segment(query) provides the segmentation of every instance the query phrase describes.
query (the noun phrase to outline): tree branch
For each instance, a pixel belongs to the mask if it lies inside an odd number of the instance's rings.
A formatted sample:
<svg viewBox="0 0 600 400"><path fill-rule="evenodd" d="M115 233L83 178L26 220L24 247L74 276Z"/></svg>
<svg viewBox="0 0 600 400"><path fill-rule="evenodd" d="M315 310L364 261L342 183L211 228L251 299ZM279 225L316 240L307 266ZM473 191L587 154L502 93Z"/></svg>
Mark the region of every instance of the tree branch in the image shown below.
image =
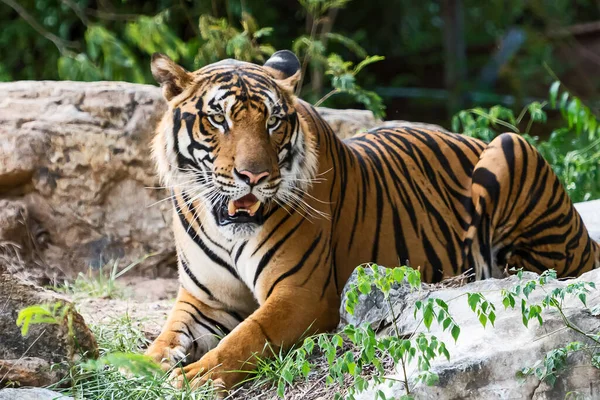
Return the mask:
<svg viewBox="0 0 600 400"><path fill-rule="evenodd" d="M27 11L27 10L15 1L13 0L0 0L3 3L10 7L19 14L19 16L25 20L31 27L44 37L49 40L53 42L61 54L66 53L68 48L79 48L79 43L65 40L57 36L51 32L47 30L34 19Z"/></svg>
<svg viewBox="0 0 600 400"><path fill-rule="evenodd" d="M63 3L73 10L73 11L78 17L85 26L89 25L89 20L81 8L72 0L62 0Z"/></svg>

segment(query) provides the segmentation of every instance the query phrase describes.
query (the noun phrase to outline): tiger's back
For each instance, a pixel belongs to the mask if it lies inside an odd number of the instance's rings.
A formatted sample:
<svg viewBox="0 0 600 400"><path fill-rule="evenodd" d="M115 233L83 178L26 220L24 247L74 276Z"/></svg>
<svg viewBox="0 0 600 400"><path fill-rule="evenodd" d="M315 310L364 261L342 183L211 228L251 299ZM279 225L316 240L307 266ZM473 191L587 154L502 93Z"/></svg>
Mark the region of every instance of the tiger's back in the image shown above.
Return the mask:
<svg viewBox="0 0 600 400"><path fill-rule="evenodd" d="M479 140L458 134L403 126L395 128L381 128L357 135L345 141L334 164L339 168L334 180L340 194L333 202L334 248L337 265L344 271L342 281L360 263L375 262L386 266L409 265L420 269L424 282L438 282L473 268L478 278L502 276L507 267L520 267L540 273L549 268L556 269L559 276L576 276L599 265L600 247L590 238L581 219L552 170L535 149L517 134L503 134L488 145Z"/></svg>

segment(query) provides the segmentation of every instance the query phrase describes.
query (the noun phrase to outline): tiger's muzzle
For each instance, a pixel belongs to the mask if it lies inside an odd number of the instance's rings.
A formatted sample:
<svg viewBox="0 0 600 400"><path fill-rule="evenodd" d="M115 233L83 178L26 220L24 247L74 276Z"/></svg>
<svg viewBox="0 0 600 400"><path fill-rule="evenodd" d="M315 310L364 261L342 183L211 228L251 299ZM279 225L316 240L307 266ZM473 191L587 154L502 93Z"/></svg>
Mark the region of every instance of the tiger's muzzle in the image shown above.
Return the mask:
<svg viewBox="0 0 600 400"><path fill-rule="evenodd" d="M234 200L223 200L213 208L213 213L219 226L225 226L231 224L246 224L250 223L258 225L262 225L264 221L264 205L254 194L250 193Z"/></svg>

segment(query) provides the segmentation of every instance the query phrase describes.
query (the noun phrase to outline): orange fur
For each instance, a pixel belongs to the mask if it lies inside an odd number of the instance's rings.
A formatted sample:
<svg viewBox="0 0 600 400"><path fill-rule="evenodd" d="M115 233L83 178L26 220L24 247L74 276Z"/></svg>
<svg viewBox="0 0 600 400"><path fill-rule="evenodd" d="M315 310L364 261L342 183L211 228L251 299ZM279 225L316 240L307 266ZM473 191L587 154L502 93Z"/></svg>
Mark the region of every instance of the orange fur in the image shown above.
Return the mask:
<svg viewBox="0 0 600 400"><path fill-rule="evenodd" d="M168 368L187 355L185 368L174 370L174 378L200 384L211 378L227 389L241 381L253 365L255 354L266 356L294 344L304 335L333 329L338 323L341 290L355 266L372 261L388 267L406 263L420 268L424 282L434 282L474 268L479 278L501 275L506 263L538 272L554 267L560 276L580 274L600 264L600 249L589 237L581 220L553 172L536 151L518 136L505 133L489 144L461 135L402 127L377 129L342 142L311 106L291 95L298 76L288 64L295 62L288 53L277 52L265 67L231 61L219 63L185 75L162 57L153 70L167 87L171 101L153 145L161 178L173 189L175 209L174 228L182 286L177 302L160 336L147 352ZM264 204L264 222L252 225L219 225L214 210L246 193L256 193ZM234 168L268 172L269 177L263 184L248 188L234 177ZM278 125L267 125L276 112ZM219 342L217 327L226 334Z"/></svg>

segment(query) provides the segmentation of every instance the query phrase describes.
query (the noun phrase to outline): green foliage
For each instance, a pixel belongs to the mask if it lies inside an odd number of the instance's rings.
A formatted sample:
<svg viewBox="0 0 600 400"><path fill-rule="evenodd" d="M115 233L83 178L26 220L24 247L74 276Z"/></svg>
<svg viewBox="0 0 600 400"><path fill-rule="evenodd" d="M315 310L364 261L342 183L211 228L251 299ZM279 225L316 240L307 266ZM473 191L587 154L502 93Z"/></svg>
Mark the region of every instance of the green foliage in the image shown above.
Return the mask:
<svg viewBox="0 0 600 400"><path fill-rule="evenodd" d="M495 106L488 109L477 108L461 111L452 118L452 130L490 142L498 135L508 130L517 133L521 133L526 140L537 148L545 159L549 162L573 201L584 201L600 197L600 126L598 120L588 107L584 105L580 99L571 95L567 90L560 91L562 85L557 81L550 86L548 103L533 102L524 108L516 118L511 109L500 106ZM546 141L530 135L533 123L544 124L548 121L545 109L547 105L560 112L564 125L553 130ZM525 117L528 117L525 130L521 131L519 127L525 122Z"/></svg>
<svg viewBox="0 0 600 400"><path fill-rule="evenodd" d="M115 352L106 354L96 360L90 359L80 365L82 369L92 372L101 372L107 367L124 370L136 376L140 376L148 378L154 378L155 375L163 373L160 367L149 357L142 354Z"/></svg>
<svg viewBox="0 0 600 400"><path fill-rule="evenodd" d="M575 352L583 351L591 354L590 364L596 368L600 368L600 353L597 349L600 343L598 334L586 332L575 325L568 319L563 310L564 300L569 297L578 298L585 308L587 306L586 301L588 292L596 289L594 282L575 281L563 287L558 287L548 291L544 286L549 282L557 280L557 276L555 270L547 270L536 279L523 281L523 270L517 270L519 281L514 287L509 290L503 289L501 293L505 308L513 308L520 299L522 319L523 324L526 328L531 320L537 320L540 326L544 325L542 314L545 309L554 309L559 313L566 327L576 332L586 339L586 344L579 342L573 342L559 348L549 351L542 360L538 360L533 366L523 368L517 373L517 377L522 379L528 376L534 376L554 387L558 375L568 367L568 355ZM529 297L535 290L543 290L545 295L539 304L529 302Z"/></svg>
<svg viewBox="0 0 600 400"><path fill-rule="evenodd" d="M415 304L414 316L417 318L418 311L422 311L422 320L426 328L429 330L434 320L435 321L442 326L443 331L449 330L456 343L460 334L460 328L453 318L449 313L447 303L441 299L435 298L428 298L426 302L418 301Z"/></svg>
<svg viewBox="0 0 600 400"><path fill-rule="evenodd" d="M164 372L152 360L141 354L148 343L144 333L140 328L138 323L134 322L129 316L125 315L106 322L89 325L97 340L101 356L96 360L84 358L69 366L69 374L63 379L49 388L77 399L95 400L114 399L141 400L146 399L172 399L209 400L214 398L214 392L211 386L207 385L199 388L191 388L187 382L181 390L170 385L169 376L171 371Z"/></svg>
<svg viewBox="0 0 600 400"><path fill-rule="evenodd" d="M314 349L314 341L313 337L307 337L302 346L288 351L279 350L276 354L268 343L266 351L273 356L269 358L257 357L254 364L255 370L251 374L247 381L252 381L259 386L269 382L274 382L277 388L277 395L283 398L285 394L285 389L293 384L294 380L300 377L307 378L311 370L311 366L308 360Z"/></svg>
<svg viewBox="0 0 600 400"><path fill-rule="evenodd" d="M59 54L49 58L47 65L56 65L56 76L44 77L86 81L103 80L120 80L139 83L154 83L148 66L150 56L155 52L162 52L189 69L193 70L228 57L250 62L263 63L277 48L266 40L276 40L282 35L274 35L275 29L270 26L261 27L243 3L238 5L226 1L227 17L221 16L215 2L189 5L182 2L165 7L170 1L161 2L158 6L147 4L141 14L116 14L89 9L86 0L72 0L58 10L54 4L47 4L42 0L35 5L41 13L52 9L53 19L69 21L60 24L65 34L53 40ZM302 74L317 75L306 94L309 99L314 101L322 95L324 83L320 81L324 70L330 71L335 81L331 83L335 93L344 93L354 101L362 103L381 117L384 107L381 99L376 93L364 89L356 83L356 74L367 64L382 58L368 57L367 52L353 39L343 34L331 31L331 27L323 29L324 25L331 23L327 14L333 9L344 8L350 0L299 0L299 7L312 21L305 34L290 36L279 46L291 48L297 53L303 65ZM345 63L338 54L329 51L330 46L341 46L343 50L363 61L355 68ZM79 23L83 33L79 42L69 42L66 38L71 28ZM35 17L28 14L34 6L26 3L23 10L35 26ZM256 4L254 15L261 17L265 14L263 4ZM10 80L2 77L8 73L4 63L0 60L0 79ZM39 31L43 36L38 37L42 42L54 36L51 32ZM14 26L27 31L27 23L21 21ZM128 4L114 6L118 8L137 8ZM278 30L288 31L290 27L279 24ZM187 31L181 32L181 26L187 26ZM276 23L280 20L271 18L271 22ZM154 15L145 15L147 11ZM113 19L109 24L106 19Z"/></svg>
<svg viewBox="0 0 600 400"><path fill-rule="evenodd" d="M93 332L97 341L99 348L101 354L118 353L135 353L149 346L150 342L140 327L140 323L135 321L127 314L112 318L107 322L93 325Z"/></svg>
<svg viewBox="0 0 600 400"><path fill-rule="evenodd" d="M117 37L114 33L99 25L88 26L85 36L86 53L73 54L67 53L61 56L58 61L58 71L60 79L85 80L89 79L98 80L110 80L108 79L127 81L138 83L145 83L145 76L141 73L142 69L129 46Z"/></svg>
<svg viewBox="0 0 600 400"><path fill-rule="evenodd" d="M383 337L379 337L371 326L365 325L357 327L350 324L345 327L342 332L333 334L322 334L306 338L301 346L286 355L279 354L273 359L259 359L257 374L253 379L261 384L270 380L276 382L278 396L284 397L286 388L293 385L296 379L307 378L312 371L318 370L318 358L315 353L321 354L326 363L325 380L328 385L337 385L346 389L345 399L354 399L355 395L367 389L371 382L376 384L384 382L387 371L385 366L391 361L393 370L399 364L406 373L406 366L411 363L416 363L418 371L416 381L431 385L438 383L439 377L430 370L432 360L438 357L450 358L446 345L435 336L420 333L407 337L399 334ZM380 290L388 302L393 285L408 284L413 291L421 287L420 274L417 270L407 267L389 269L373 264L357 267L357 282L347 292L346 310L353 313L360 294L369 294L373 289ZM440 308L437 315L445 316L451 323L443 329L452 330L452 335L457 340L460 330L448 313L447 305L439 299L435 304ZM411 398L408 379L405 375L406 392L405 399ZM377 398L386 399L384 392L378 391ZM337 392L335 399L342 398L341 394Z"/></svg>
<svg viewBox="0 0 600 400"><path fill-rule="evenodd" d="M26 336L28 333L31 325L44 324L61 324L66 323L69 328L69 332L73 332L72 327L72 318L73 310L71 304L62 302L54 302L56 303L47 304L33 305L20 310L17 318L16 323L21 329L22 336Z"/></svg>
<svg viewBox="0 0 600 400"><path fill-rule="evenodd" d="M216 18L209 15L201 15L199 22L200 31L203 42L200 47L194 61L195 65L203 66L227 58L234 58L241 61L256 62L261 63L265 61L265 56L270 56L276 49L269 44L260 44L259 40L272 34L272 28L259 28L255 19L249 13L242 13L242 21L241 19L242 30L237 29L233 26L224 18Z"/></svg>
<svg viewBox="0 0 600 400"><path fill-rule="evenodd" d="M327 60L327 64L328 68L325 74L332 76L332 85L334 89L315 104L318 106L334 94L341 93L345 93L353 97L355 100L364 104L366 108L372 111L376 117L381 118L385 117L385 107L381 98L377 93L363 89L356 82L356 76L365 66L384 59L384 57L378 56L368 56L362 61L354 67L352 62L343 60L338 54L330 54Z"/></svg>
<svg viewBox="0 0 600 400"><path fill-rule="evenodd" d="M550 351L544 356L543 360L538 360L533 366L524 368L517 372L517 377L523 379L529 376L536 376L539 380L547 382L551 386L553 387L560 372L565 370L568 366L567 358L569 354L583 349L586 347L580 342L572 342L564 346Z"/></svg>
<svg viewBox="0 0 600 400"><path fill-rule="evenodd" d="M485 328L488 321L490 322L493 327L496 319L495 309L495 305L486 300L484 296L480 293L467 293L467 299L469 306L473 312L475 312L480 323Z"/></svg>
<svg viewBox="0 0 600 400"><path fill-rule="evenodd" d="M414 289L420 288L421 282L419 271L409 267L387 268L381 267L376 264L367 264L366 267L361 265L356 270L357 276L356 285L352 287L347 291L345 308L350 314L354 314L355 307L358 303L359 293L366 294L370 293L374 287L380 290L383 294L387 302L389 295L393 285L401 283L405 281Z"/></svg>
<svg viewBox="0 0 600 400"><path fill-rule="evenodd" d="M165 12L162 12L153 17L140 16L135 20L126 24L125 29L125 37L136 47L145 53L150 55L156 52L162 52L176 62L189 60L193 56L193 52L198 46L197 40L193 40L186 42L182 41L168 26L169 15Z"/></svg>

